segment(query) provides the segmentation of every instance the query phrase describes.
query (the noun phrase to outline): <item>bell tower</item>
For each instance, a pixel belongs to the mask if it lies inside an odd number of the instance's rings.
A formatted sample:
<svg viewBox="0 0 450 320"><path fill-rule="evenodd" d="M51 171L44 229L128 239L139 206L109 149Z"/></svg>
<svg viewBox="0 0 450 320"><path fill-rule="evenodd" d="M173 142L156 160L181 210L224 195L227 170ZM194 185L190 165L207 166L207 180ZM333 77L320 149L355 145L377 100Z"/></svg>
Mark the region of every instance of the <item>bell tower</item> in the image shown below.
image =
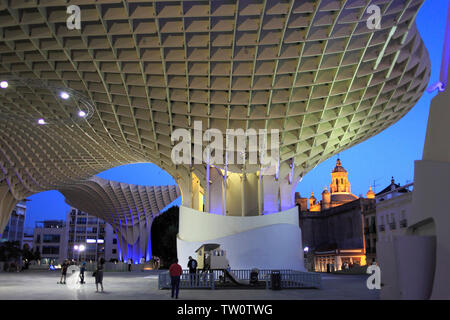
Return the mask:
<svg viewBox="0 0 450 320"><path fill-rule="evenodd" d="M332 180L330 186L330 192L333 193L351 193L351 187L347 176L348 174L346 170L342 165L340 159L337 159L336 165L331 174L332 178Z"/></svg>

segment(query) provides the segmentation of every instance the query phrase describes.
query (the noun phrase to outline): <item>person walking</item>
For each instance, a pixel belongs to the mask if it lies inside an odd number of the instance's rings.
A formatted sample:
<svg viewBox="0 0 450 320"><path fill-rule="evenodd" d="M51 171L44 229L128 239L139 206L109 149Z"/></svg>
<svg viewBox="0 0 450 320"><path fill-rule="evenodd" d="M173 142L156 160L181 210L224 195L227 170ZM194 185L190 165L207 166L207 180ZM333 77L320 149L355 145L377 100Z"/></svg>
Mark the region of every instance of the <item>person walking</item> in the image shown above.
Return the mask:
<svg viewBox="0 0 450 320"><path fill-rule="evenodd" d="M99 262L98 260L95 276L96 288L96 292L100 292L98 290L98 284L102 285L101 286L101 292L104 292L103 285L103 276L104 266L105 260L102 258L100 258Z"/></svg>
<svg viewBox="0 0 450 320"><path fill-rule="evenodd" d="M66 280L67 270L69 266L69 264L68 260L65 260L62 265L61 268L61 276L59 284L66 284ZM64 283L63 281L64 278Z"/></svg>
<svg viewBox="0 0 450 320"><path fill-rule="evenodd" d="M197 265L197 261L190 256L189 257L189 261L187 265L188 269L189 269L189 273L191 286L196 283L196 277Z"/></svg>
<svg viewBox="0 0 450 320"><path fill-rule="evenodd" d="M182 273L182 268L178 263L178 259L175 259L175 262L169 267L169 271L171 278L171 285L172 289L171 293L171 297L174 298L174 292L175 294L175 298L178 299L180 281L180 277Z"/></svg>
<svg viewBox="0 0 450 320"><path fill-rule="evenodd" d="M80 279L80 283L83 284L85 283L84 278L85 280L85 276L84 273L85 275L86 266L86 262L84 261L81 266L80 271L80 276L79 274Z"/></svg>
<svg viewBox="0 0 450 320"><path fill-rule="evenodd" d="M133 261L131 257L128 261L128 271L131 272L132 263Z"/></svg>

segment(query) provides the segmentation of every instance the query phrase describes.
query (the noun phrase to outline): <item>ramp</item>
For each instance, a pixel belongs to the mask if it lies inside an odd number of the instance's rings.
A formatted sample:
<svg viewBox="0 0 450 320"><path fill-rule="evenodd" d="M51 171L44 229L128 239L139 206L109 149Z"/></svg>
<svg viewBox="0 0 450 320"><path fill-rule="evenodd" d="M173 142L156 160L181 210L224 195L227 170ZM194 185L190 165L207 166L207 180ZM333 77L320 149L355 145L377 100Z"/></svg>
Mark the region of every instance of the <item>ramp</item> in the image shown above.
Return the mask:
<svg viewBox="0 0 450 320"><path fill-rule="evenodd" d="M236 277L236 275L232 272L225 269L222 271L224 271L225 277L227 277L234 283L238 285L248 285L249 283L249 281L247 280L242 280Z"/></svg>

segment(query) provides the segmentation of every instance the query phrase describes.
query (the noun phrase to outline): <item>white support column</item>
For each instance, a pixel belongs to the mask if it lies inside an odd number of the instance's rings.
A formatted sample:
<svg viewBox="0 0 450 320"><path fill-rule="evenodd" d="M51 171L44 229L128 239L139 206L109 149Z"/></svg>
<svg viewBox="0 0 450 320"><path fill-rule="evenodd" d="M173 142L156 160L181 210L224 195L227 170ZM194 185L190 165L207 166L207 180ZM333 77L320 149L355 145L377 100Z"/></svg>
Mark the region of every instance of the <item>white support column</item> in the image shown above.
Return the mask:
<svg viewBox="0 0 450 320"><path fill-rule="evenodd" d="M241 216L245 216L246 214L246 203L248 199L246 199L246 186L245 188L246 182L245 183L246 178L246 175L244 171L243 172L241 176L241 196L242 200L241 205Z"/></svg>
<svg viewBox="0 0 450 320"><path fill-rule="evenodd" d="M225 161L223 183L223 215L227 216L227 195L226 197L227 191L227 187L228 161L228 152L226 149L225 154ZM228 135L227 138L228 140Z"/></svg>
<svg viewBox="0 0 450 320"><path fill-rule="evenodd" d="M260 169L258 180L258 215L262 215L263 209L264 211L263 204L263 193L262 174L262 170Z"/></svg>
<svg viewBox="0 0 450 320"><path fill-rule="evenodd" d="M206 171L206 192L204 202L205 200L205 210L206 212L210 212L210 151L208 146L207 151Z"/></svg>

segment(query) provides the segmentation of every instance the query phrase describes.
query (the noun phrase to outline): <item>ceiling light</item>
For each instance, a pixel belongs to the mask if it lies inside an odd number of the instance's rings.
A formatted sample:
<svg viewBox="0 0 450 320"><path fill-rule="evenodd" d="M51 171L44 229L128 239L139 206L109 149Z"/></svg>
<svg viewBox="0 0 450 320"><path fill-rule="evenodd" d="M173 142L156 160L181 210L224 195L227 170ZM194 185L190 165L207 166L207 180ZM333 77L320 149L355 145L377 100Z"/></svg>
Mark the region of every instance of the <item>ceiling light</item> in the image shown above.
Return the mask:
<svg viewBox="0 0 450 320"><path fill-rule="evenodd" d="M70 95L66 92L61 92L60 97L65 100L69 99Z"/></svg>
<svg viewBox="0 0 450 320"><path fill-rule="evenodd" d="M6 89L9 85L10 84L6 81L2 81L0 82L0 86L2 89Z"/></svg>
<svg viewBox="0 0 450 320"><path fill-rule="evenodd" d="M44 118L43 120L42 118L38 120L38 124L42 125L46 124Z"/></svg>
<svg viewBox="0 0 450 320"><path fill-rule="evenodd" d="M85 117L86 116L86 112L82 110L81 109L78 113L79 116L81 117Z"/></svg>

